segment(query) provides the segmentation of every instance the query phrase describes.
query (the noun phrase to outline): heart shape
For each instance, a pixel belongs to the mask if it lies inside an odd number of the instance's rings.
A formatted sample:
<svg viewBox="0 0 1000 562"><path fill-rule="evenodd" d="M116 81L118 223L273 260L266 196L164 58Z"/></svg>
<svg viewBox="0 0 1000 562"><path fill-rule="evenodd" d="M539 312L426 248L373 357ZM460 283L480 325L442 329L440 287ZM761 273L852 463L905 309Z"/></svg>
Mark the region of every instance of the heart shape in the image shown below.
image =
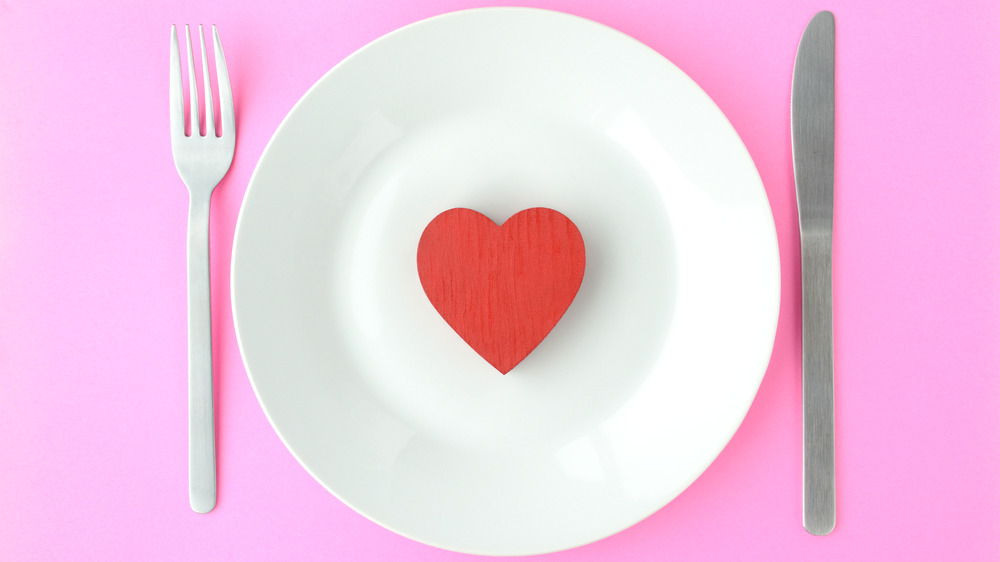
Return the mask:
<svg viewBox="0 0 1000 562"><path fill-rule="evenodd" d="M565 313L580 287L585 269L585 250L582 236L573 222L557 211L546 208L532 208L520 211L499 226L483 214L470 209L456 208L442 212L427 225L418 243L417 264L420 281L431 303L448 324L481 356L503 374L509 372L539 345Z"/></svg>

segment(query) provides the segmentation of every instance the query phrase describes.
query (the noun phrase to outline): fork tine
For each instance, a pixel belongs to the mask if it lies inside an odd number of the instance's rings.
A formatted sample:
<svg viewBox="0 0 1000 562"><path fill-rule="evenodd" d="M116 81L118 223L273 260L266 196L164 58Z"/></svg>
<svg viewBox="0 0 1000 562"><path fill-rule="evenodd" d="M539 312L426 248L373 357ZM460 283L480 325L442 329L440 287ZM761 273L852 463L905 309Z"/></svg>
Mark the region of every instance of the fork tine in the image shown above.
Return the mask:
<svg viewBox="0 0 1000 562"><path fill-rule="evenodd" d="M231 87L228 70L221 42L217 28L213 24L214 46L215 58L220 101L220 111L221 133L222 137L227 137L232 140L235 134L235 124L234 107Z"/></svg>
<svg viewBox="0 0 1000 562"><path fill-rule="evenodd" d="M200 122L199 105L197 91L197 83L195 71L190 29L189 25L185 25L187 44L188 74L189 87L190 125L191 137L200 136Z"/></svg>
<svg viewBox="0 0 1000 562"><path fill-rule="evenodd" d="M199 23L199 34L201 45L205 107L205 136L216 136L213 94L211 86L203 26Z"/></svg>
<svg viewBox="0 0 1000 562"><path fill-rule="evenodd" d="M172 138L185 136L183 91L176 24L171 27L171 40L169 89L170 97L169 103L170 119L170 129Z"/></svg>

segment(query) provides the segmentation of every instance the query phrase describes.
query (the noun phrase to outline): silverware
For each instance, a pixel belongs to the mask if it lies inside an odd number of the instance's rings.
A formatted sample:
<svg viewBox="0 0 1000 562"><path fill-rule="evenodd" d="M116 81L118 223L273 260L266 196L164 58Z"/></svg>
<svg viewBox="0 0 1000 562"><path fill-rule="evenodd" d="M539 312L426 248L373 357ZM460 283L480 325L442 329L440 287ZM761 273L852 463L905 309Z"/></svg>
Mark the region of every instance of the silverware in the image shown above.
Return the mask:
<svg viewBox="0 0 1000 562"><path fill-rule="evenodd" d="M803 335L803 526L814 535L830 534L835 525L834 422L834 396L831 257L834 180L834 16L826 10L815 15L805 29L797 51L792 80L792 145L802 253Z"/></svg>
<svg viewBox="0 0 1000 562"><path fill-rule="evenodd" d="M171 28L170 92L170 128L173 156L179 175L188 188L190 199L188 225L187 270L188 282L189 412L189 481L190 505L195 512L204 513L211 511L216 503L216 480L209 267L209 217L211 194L231 166L235 145L234 109L228 72L217 28L213 27L215 63L219 93L221 136L216 135L213 99L203 29L199 26L205 111L206 134L200 134L198 90L191 41L190 27L186 26L189 97L189 134L185 134L185 116L181 69L176 26Z"/></svg>

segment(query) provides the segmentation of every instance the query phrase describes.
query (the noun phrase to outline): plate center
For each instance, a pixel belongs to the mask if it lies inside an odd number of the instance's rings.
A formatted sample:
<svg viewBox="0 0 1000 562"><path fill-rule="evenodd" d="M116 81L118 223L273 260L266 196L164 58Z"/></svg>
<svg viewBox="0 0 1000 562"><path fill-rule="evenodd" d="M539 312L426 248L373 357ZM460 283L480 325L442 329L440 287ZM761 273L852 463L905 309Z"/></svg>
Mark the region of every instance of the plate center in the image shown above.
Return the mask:
<svg viewBox="0 0 1000 562"><path fill-rule="evenodd" d="M325 281L334 292L328 317L335 344L360 368L352 375L389 417L415 433L450 446L505 456L558 450L613 414L646 377L662 344L673 301L671 234L659 192L645 170L627 153L599 134L567 122L528 113L485 111L455 115L408 134L371 160L353 186L329 185L330 190L348 189L351 194L338 217L330 217L331 228L331 267ZM542 345L505 377L500 377L446 325L422 293L416 267L416 249L423 227L441 211L453 207L475 208L499 223L520 209L536 206L558 209L578 225L588 249L588 269L575 301Z"/></svg>

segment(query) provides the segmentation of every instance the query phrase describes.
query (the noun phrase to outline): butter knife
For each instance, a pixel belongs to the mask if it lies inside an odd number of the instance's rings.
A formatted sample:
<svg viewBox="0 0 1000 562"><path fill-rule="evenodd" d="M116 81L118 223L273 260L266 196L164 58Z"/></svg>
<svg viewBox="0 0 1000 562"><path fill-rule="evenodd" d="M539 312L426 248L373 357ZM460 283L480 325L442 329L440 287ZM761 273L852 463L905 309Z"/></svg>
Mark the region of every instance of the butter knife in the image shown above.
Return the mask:
<svg viewBox="0 0 1000 562"><path fill-rule="evenodd" d="M836 521L834 458L834 386L832 318L832 270L831 266L834 175L834 16L825 10L815 15L804 30L798 49L793 70L791 117L793 160L802 252L803 408L803 524L808 533L825 536L833 530Z"/></svg>

